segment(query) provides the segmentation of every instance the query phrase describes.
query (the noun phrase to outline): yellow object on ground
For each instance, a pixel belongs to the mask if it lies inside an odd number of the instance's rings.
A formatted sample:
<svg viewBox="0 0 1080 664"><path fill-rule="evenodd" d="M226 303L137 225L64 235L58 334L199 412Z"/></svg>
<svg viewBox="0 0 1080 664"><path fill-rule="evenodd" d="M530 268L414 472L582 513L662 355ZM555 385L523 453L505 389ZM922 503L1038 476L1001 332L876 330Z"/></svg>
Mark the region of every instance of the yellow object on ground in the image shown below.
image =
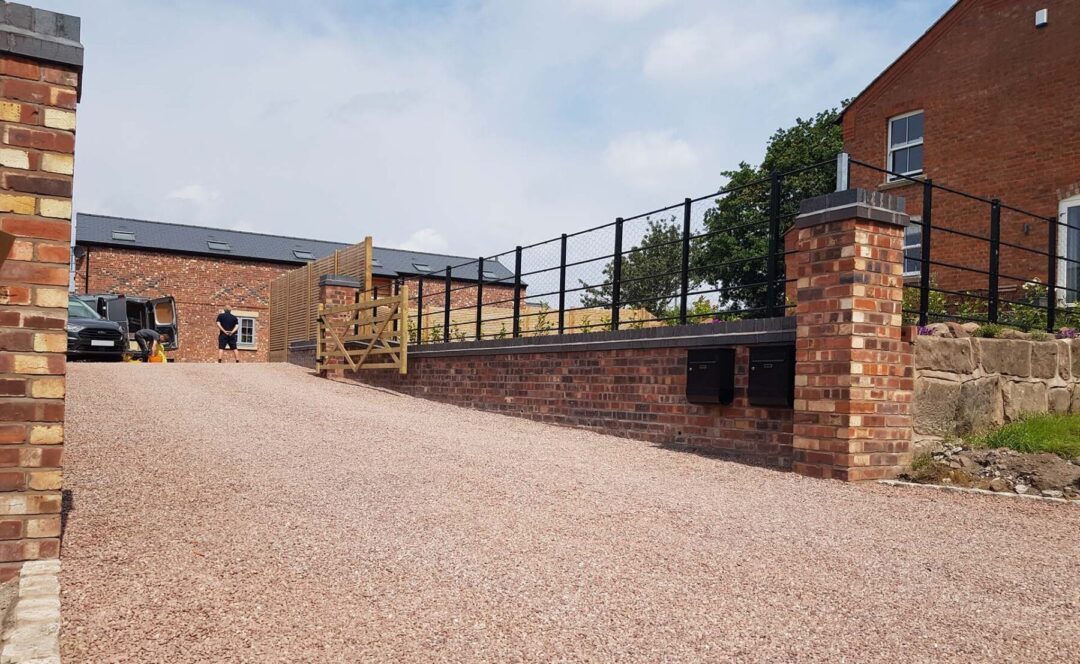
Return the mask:
<svg viewBox="0 0 1080 664"><path fill-rule="evenodd" d="M167 359L163 347L159 344L156 354L150 355L148 358L148 362L155 363L166 363Z"/></svg>

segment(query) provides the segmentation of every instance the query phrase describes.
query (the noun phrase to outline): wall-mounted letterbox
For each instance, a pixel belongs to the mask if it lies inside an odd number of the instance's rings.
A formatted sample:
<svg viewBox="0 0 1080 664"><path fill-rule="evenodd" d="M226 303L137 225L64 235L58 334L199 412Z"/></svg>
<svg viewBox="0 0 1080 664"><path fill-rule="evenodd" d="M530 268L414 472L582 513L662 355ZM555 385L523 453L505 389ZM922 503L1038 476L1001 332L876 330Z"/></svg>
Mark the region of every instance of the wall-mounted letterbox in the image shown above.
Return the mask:
<svg viewBox="0 0 1080 664"><path fill-rule="evenodd" d="M748 397L750 405L769 407L789 407L793 405L794 391L795 348L791 345L773 346L751 347L748 381Z"/></svg>
<svg viewBox="0 0 1080 664"><path fill-rule="evenodd" d="M734 398L735 349L726 348L709 348L707 349L689 349L687 359L687 371L686 394L687 400L694 403L729 404Z"/></svg>

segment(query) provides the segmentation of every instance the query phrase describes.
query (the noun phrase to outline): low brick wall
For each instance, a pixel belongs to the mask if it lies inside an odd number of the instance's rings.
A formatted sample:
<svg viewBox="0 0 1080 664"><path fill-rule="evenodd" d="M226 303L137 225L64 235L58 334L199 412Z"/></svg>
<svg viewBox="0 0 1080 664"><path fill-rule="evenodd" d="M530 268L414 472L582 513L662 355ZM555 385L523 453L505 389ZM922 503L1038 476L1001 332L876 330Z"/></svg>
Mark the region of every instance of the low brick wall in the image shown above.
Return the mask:
<svg viewBox="0 0 1080 664"><path fill-rule="evenodd" d="M333 378L388 388L418 397L560 425L573 426L677 448L726 456L757 464L789 468L791 461L792 408L757 408L748 404L746 388L750 344L794 342L794 319L770 320L572 335L572 342L556 337L410 346L408 375L378 370L339 374ZM685 400L687 348L712 346L736 347L736 397L731 405L698 405ZM314 367L313 348L295 343L290 350L290 362Z"/></svg>
<svg viewBox="0 0 1080 664"><path fill-rule="evenodd" d="M986 430L1016 419L1025 414L1053 412L1080 412L1080 340L1033 341L1021 339L943 338L931 336L917 336L914 341L915 383L914 410L914 431L917 444L921 449L931 446L945 438Z"/></svg>

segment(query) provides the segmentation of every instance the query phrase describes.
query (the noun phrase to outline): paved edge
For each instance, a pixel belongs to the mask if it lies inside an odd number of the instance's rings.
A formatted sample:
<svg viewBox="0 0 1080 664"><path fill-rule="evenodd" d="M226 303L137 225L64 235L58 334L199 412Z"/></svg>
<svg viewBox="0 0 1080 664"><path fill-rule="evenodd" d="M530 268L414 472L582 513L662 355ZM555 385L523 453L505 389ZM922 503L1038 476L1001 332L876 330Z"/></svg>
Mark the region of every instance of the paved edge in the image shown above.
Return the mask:
<svg viewBox="0 0 1080 664"><path fill-rule="evenodd" d="M1080 501L1060 498L1022 494L1011 492L998 492L977 488L952 486L937 484L928 484L902 481L898 480L879 480L879 483L890 486L905 487L914 487L964 493L1041 501L1062 504L1069 504L1080 507Z"/></svg>
<svg viewBox="0 0 1080 664"><path fill-rule="evenodd" d="M60 593L59 582L60 560L32 561L24 563L20 575L18 596L12 608L8 626L3 635L3 644L0 653L0 664L60 664Z"/></svg>

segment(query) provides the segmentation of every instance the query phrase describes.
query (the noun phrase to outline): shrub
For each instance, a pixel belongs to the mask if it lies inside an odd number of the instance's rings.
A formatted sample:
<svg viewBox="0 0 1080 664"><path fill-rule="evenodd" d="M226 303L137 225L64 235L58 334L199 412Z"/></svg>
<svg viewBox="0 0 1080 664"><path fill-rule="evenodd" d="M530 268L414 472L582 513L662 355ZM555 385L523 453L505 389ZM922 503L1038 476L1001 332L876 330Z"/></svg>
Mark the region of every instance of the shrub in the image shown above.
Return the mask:
<svg viewBox="0 0 1080 664"><path fill-rule="evenodd" d="M1000 324L985 324L980 326L974 331L973 336L984 338L994 338L999 337L1004 329Z"/></svg>

